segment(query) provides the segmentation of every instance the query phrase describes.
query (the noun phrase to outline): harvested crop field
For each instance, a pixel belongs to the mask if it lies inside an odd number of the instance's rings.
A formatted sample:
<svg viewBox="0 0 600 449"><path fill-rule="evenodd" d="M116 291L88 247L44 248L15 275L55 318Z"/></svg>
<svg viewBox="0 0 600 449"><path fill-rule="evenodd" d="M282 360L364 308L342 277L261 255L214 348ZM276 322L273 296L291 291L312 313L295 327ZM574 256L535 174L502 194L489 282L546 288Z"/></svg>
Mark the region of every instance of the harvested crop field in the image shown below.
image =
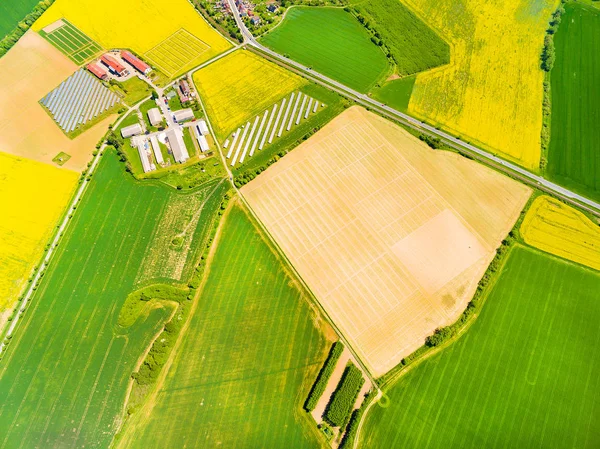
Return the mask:
<svg viewBox="0 0 600 449"><path fill-rule="evenodd" d="M78 176L75 172L64 170L34 161L0 153L0 208L2 215L0 222L0 329L2 328L8 313L15 303L18 296L25 285L33 267L40 259L45 245L53 231L54 227L64 210L76 184Z"/></svg>
<svg viewBox="0 0 600 449"><path fill-rule="evenodd" d="M339 8L315 7L293 7L286 12L285 20L261 39L261 43L282 54L287 54L293 59L360 92L366 92L388 73L388 61L381 49L371 41L371 36L353 15Z"/></svg>
<svg viewBox="0 0 600 449"><path fill-rule="evenodd" d="M551 75L551 93L552 103L550 147L548 153L548 172L551 178L600 199L600 9L590 6L573 3L568 3L564 6L566 11L554 39L556 54L556 60Z"/></svg>
<svg viewBox="0 0 600 449"><path fill-rule="evenodd" d="M307 298L241 207L236 204L225 217L221 234L216 241L216 251L209 265L208 278L176 356L156 395L150 397L147 405L133 414L117 447L130 449L154 447L167 448L320 448L317 432L310 417L301 410L302 402L325 358L329 347L323 329L331 336L331 329L310 307Z"/></svg>
<svg viewBox="0 0 600 449"><path fill-rule="evenodd" d="M406 0L405 4L443 36L452 48L450 65L418 75L410 100L409 113L450 131L473 143L479 144L529 169L538 169L541 154L542 98L543 73L539 64L544 35L551 14L558 4L558 0L509 1L487 2L483 1L462 3L452 0Z"/></svg>
<svg viewBox="0 0 600 449"><path fill-rule="evenodd" d="M521 234L526 243L547 252L584 265L600 270L600 226L593 222L582 213L575 209L551 197L541 196L535 200L526 215L520 229Z"/></svg>
<svg viewBox="0 0 600 449"><path fill-rule="evenodd" d="M232 46L222 36L209 26L189 2L185 0L106 0L101 2L94 0L57 0L34 25L33 30L38 31L63 17L104 48L128 48L140 54L146 53L183 29L203 42L208 49L195 60L197 64L207 60ZM170 69L179 74L183 69L183 65Z"/></svg>
<svg viewBox="0 0 600 449"><path fill-rule="evenodd" d="M465 308L500 243L512 227L530 194L529 188L456 154L433 150L397 126L359 107L352 107L336 118L315 135L241 189L242 193L336 324L375 376L382 375L419 347L436 328L453 322Z"/></svg>
<svg viewBox="0 0 600 449"><path fill-rule="evenodd" d="M179 195L173 188L137 182L124 170L114 151L106 151L58 248L0 363L0 449L13 448L16 440L23 448L108 447L115 432L120 426L126 393L134 367L153 337L161 330L173 309L160 304L146 312L130 327L117 327L117 320L126 297L143 282L146 286L153 280L141 273L142 265L171 200ZM221 201L220 192L216 189L212 200L202 212L194 245L203 245ZM163 277L159 281L174 283L183 279Z"/></svg>
<svg viewBox="0 0 600 449"><path fill-rule="evenodd" d="M194 73L193 78L195 84L204 103L218 138L222 140L230 133L250 119L256 116L291 92L308 83L304 79L246 50L239 50Z"/></svg>
<svg viewBox="0 0 600 449"><path fill-rule="evenodd" d="M109 117L74 139L68 138L38 102L77 70L77 66L58 50L36 33L29 30L18 42L0 61L0 149L5 152L43 162L53 164L52 159L61 152L68 153L71 157L62 168L80 171L85 168L97 143L107 130L108 124L114 120L114 116Z"/></svg>
<svg viewBox="0 0 600 449"><path fill-rule="evenodd" d="M494 448L597 448L600 429L598 397L600 393L600 353L594 343L600 340L600 304L597 293L600 289L600 274L526 247L513 248L477 319L459 340L410 370L385 392L388 400L387 408L375 405L369 411L360 433L359 447L369 449L393 448L414 449L454 448L469 449Z"/></svg>

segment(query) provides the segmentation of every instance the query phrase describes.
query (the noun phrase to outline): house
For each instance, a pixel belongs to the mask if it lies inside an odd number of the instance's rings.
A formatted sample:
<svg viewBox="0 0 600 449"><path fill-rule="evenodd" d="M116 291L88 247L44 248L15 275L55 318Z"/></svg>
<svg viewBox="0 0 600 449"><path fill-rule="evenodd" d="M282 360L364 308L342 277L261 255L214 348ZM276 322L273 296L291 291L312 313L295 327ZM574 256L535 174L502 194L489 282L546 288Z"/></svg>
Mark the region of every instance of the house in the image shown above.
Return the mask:
<svg viewBox="0 0 600 449"><path fill-rule="evenodd" d="M129 74L129 71L120 63L114 58L108 54L104 54L101 58L101 62L105 64L113 74L114 73L119 76L125 76Z"/></svg>
<svg viewBox="0 0 600 449"><path fill-rule="evenodd" d="M254 15L250 17L250 22L255 26L259 25L261 22L260 16Z"/></svg>
<svg viewBox="0 0 600 449"><path fill-rule="evenodd" d="M267 6L267 10L272 13L276 12L278 8L278 5L276 3L272 3Z"/></svg>
<svg viewBox="0 0 600 449"><path fill-rule="evenodd" d="M175 91L171 90L165 94L167 100L171 100L175 95L177 95Z"/></svg>
<svg viewBox="0 0 600 449"><path fill-rule="evenodd" d="M163 118L158 108L153 108L149 110L147 114L150 122L152 126L158 126L163 122Z"/></svg>
<svg viewBox="0 0 600 449"><path fill-rule="evenodd" d="M194 119L194 114L192 110L193 109L187 108L186 109L182 109L174 112L173 114L175 122L181 123L190 120Z"/></svg>
<svg viewBox="0 0 600 449"><path fill-rule="evenodd" d="M183 95L187 96L185 97L190 97L191 95L189 84L186 79L182 79L181 81L180 79L179 86L181 91Z"/></svg>
<svg viewBox="0 0 600 449"><path fill-rule="evenodd" d="M176 161L180 163L184 163L189 159L189 155L183 139L183 134L181 129L175 128L170 128L166 133L166 137L168 141L171 151Z"/></svg>
<svg viewBox="0 0 600 449"><path fill-rule="evenodd" d="M199 119L197 126L199 130L202 135L207 135L209 134L209 130L207 124L205 120L201 119L200 121Z"/></svg>
<svg viewBox="0 0 600 449"><path fill-rule="evenodd" d="M120 52L121 58L125 61L130 64L142 74L146 75L152 71L151 67L143 61L128 51L124 50Z"/></svg>
<svg viewBox="0 0 600 449"><path fill-rule="evenodd" d="M121 134L123 138L127 138L138 135L143 133L143 129L139 123L138 123L125 127L121 129Z"/></svg>
<svg viewBox="0 0 600 449"><path fill-rule="evenodd" d="M91 63L86 66L87 70L101 80L105 81L108 77L108 72L95 63Z"/></svg>

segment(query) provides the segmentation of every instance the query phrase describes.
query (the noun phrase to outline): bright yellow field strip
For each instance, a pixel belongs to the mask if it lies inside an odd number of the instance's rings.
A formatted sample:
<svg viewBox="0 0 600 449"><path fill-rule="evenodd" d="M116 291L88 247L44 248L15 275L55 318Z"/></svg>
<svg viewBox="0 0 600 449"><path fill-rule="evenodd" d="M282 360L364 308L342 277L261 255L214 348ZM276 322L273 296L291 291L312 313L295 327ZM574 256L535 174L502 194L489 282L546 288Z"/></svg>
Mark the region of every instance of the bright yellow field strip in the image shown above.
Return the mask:
<svg viewBox="0 0 600 449"><path fill-rule="evenodd" d="M250 52L243 50L239 50L194 73L194 81L207 108L212 122L221 138L283 97L290 92L299 88L307 83L304 79Z"/></svg>
<svg viewBox="0 0 600 449"><path fill-rule="evenodd" d="M427 23L443 34L452 47L451 65L418 75L409 104L409 112L447 129L474 143L478 143L530 169L537 169L540 158L540 134L542 122L542 93L543 73L539 67L539 58L548 21L557 4L558 0L521 0L475 1L460 3L455 0L406 0L407 5Z"/></svg>
<svg viewBox="0 0 600 449"><path fill-rule="evenodd" d="M399 127L358 106L346 110L309 139L242 188L242 194L333 320L376 377L382 375L423 344L435 328L453 323L466 307L498 246L514 224L531 193L530 189L488 168L450 152L434 151Z"/></svg>
<svg viewBox="0 0 600 449"><path fill-rule="evenodd" d="M600 226L594 223L582 213L552 197L542 196L535 200L528 212L521 226L520 230L525 242L542 250L578 263L600 270Z"/></svg>
<svg viewBox="0 0 600 449"><path fill-rule="evenodd" d="M78 174L72 171L56 168L50 165L6 154L0 152L0 208L2 212L0 222L0 316L12 307L26 282L33 266L37 263L50 236L60 216L64 210L77 182Z"/></svg>
<svg viewBox="0 0 600 449"><path fill-rule="evenodd" d="M142 55L182 28L184 28L211 48L203 54L203 61L227 49L231 46L223 37L210 27L187 0L57 0L32 27L36 32L63 17L105 48L130 48Z"/></svg>

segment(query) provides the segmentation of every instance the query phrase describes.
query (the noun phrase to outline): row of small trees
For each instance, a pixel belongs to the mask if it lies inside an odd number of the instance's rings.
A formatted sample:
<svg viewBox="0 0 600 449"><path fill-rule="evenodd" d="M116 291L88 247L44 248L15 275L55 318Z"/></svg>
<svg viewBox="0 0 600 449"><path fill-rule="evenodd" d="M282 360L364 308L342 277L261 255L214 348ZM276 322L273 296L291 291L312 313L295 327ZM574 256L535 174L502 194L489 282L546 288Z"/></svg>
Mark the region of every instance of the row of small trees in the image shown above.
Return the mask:
<svg viewBox="0 0 600 449"><path fill-rule="evenodd" d="M356 367L352 362L349 362L345 369L341 379L332 395L326 408L323 417L331 426L344 427L353 408L360 391L365 381L361 370Z"/></svg>
<svg viewBox="0 0 600 449"><path fill-rule="evenodd" d="M311 412L316 406L320 398L323 394L330 378L343 351L344 347L340 341L336 341L331 348L329 354L314 383L305 402L304 407L306 411Z"/></svg>
<svg viewBox="0 0 600 449"><path fill-rule="evenodd" d="M562 3L552 15L544 40L544 45L541 56L541 69L549 73L552 69L556 58L553 37L556 32L561 21L561 16L566 12Z"/></svg>

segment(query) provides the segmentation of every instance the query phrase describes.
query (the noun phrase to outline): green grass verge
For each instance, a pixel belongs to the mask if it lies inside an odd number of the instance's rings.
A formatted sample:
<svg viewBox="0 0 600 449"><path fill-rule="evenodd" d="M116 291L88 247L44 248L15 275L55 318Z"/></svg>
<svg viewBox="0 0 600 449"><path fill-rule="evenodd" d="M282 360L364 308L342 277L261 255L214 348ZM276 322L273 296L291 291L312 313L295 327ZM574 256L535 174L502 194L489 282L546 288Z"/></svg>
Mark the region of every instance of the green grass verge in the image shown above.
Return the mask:
<svg viewBox="0 0 600 449"><path fill-rule="evenodd" d="M386 56L379 47L372 42L370 34L351 14L339 8L319 7L293 7L287 11L285 19L271 32L260 39L262 44L303 64L358 91L365 93L389 72L389 66Z"/></svg>
<svg viewBox="0 0 600 449"><path fill-rule="evenodd" d="M64 152L59 152L52 160L53 162L60 166L64 165L71 157L70 155Z"/></svg>
<svg viewBox="0 0 600 449"><path fill-rule="evenodd" d="M360 2L352 8L359 18L376 33L389 53L391 59L396 63L396 73L401 76L411 75L431 68L450 63L450 47L445 41L398 0L372 0L365 2Z"/></svg>
<svg viewBox="0 0 600 449"><path fill-rule="evenodd" d="M235 205L226 217L216 251L208 269L208 278L177 355L151 409L132 415L120 446L129 448L178 447L186 442L197 447L238 447L311 448L318 447L317 430L301 409L301 399L307 394L311 381L322 364L329 346L315 323L315 318L306 297L241 207Z"/></svg>
<svg viewBox="0 0 600 449"><path fill-rule="evenodd" d="M589 6L568 2L565 6L566 11L554 39L556 59L551 75L552 112L551 117L551 136L548 157L548 174L550 178L596 199L600 199L600 14L600 10Z"/></svg>
<svg viewBox="0 0 600 449"><path fill-rule="evenodd" d="M17 441L24 447L108 447L119 423L130 377L135 365L154 335L160 331L173 309L164 307L153 308L124 332L117 327L119 312L127 296L140 284L156 279L159 273L146 277L153 268L146 263L153 248L166 260L178 254L161 245L158 230L165 231L173 218L168 214L170 204L177 199L185 205L189 197L166 187L148 182L141 183L125 172L113 150L106 150L52 261L0 363L0 433L3 441ZM215 213L219 203L205 206L194 231L193 248L206 232L206 224ZM183 273L188 273L196 262L184 254ZM177 276L163 281L170 283L178 281ZM176 268L166 264L165 271Z"/></svg>
<svg viewBox="0 0 600 449"><path fill-rule="evenodd" d="M600 274L517 244L512 250L478 318L463 336L439 353L421 362L385 392L389 399L386 408L376 405L371 408L361 432L361 448L398 447L408 448L557 447L594 447L600 428L597 397L600 390L600 379L595 375L600 369L600 355L594 343L600 338L600 303L595 292L600 291Z"/></svg>
<svg viewBox="0 0 600 449"><path fill-rule="evenodd" d="M406 113L407 111L414 84L416 80L416 75L412 75L404 78L388 81L384 83L381 87L375 87L371 92L373 98L395 109Z"/></svg>
<svg viewBox="0 0 600 449"><path fill-rule="evenodd" d="M344 345L340 341L336 341L331 348L329 354L314 383L311 389L308 397L304 405L305 410L309 411L313 411L325 390L328 382L344 349Z"/></svg>
<svg viewBox="0 0 600 449"><path fill-rule="evenodd" d="M326 421L332 426L341 427L345 424L353 408L359 393L365 381L361 370L356 367L352 362L349 362L345 369L341 379L331 397L323 416Z"/></svg>
<svg viewBox="0 0 600 449"><path fill-rule="evenodd" d="M113 80L110 83L114 91L118 93L122 96L123 100L129 107L134 105L143 99L151 95L153 90L150 85L140 79L136 76L134 76L129 79L122 82Z"/></svg>

